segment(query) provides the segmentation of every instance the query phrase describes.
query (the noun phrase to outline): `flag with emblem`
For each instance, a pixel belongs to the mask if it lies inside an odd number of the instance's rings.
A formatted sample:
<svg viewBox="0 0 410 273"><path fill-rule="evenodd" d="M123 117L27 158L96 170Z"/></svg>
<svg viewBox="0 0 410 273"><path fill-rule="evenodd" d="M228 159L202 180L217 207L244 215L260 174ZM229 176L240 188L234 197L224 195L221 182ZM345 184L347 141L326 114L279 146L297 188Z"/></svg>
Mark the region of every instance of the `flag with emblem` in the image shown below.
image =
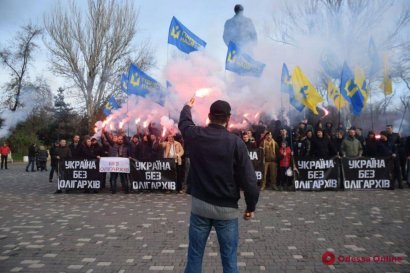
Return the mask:
<svg viewBox="0 0 410 273"><path fill-rule="evenodd" d="M239 52L237 46L231 41L228 46L228 50L226 60L226 67L225 69L236 73L242 76L249 76L260 77L264 69L265 65L263 63L253 60L251 56L243 52Z"/></svg>
<svg viewBox="0 0 410 273"><path fill-rule="evenodd" d="M174 17L173 17L169 28L168 43L176 46L180 50L185 53L189 53L193 51L196 51L206 46L206 42L201 39L187 28L178 20Z"/></svg>

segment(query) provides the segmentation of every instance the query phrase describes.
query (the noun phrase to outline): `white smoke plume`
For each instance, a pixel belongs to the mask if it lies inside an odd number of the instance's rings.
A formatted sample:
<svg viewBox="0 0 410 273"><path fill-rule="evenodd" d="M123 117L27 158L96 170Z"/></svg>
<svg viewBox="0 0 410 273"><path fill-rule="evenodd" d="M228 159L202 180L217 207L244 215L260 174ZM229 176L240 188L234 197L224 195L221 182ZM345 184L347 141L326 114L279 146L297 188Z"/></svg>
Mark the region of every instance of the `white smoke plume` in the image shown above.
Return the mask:
<svg viewBox="0 0 410 273"><path fill-rule="evenodd" d="M47 100L44 100L44 98L38 95L38 93L36 89L32 87L26 87L21 90L20 99L21 106L16 109L16 111L12 111L8 108L4 110L0 113L0 116L3 121L2 127L0 129L0 138L7 137L12 129L20 122L26 120L29 115L38 107L47 103Z"/></svg>
<svg viewBox="0 0 410 273"><path fill-rule="evenodd" d="M110 123L114 130L118 129L120 122L126 123L131 132L136 132L135 120L140 119L140 125L147 121L166 127L166 131L175 131L180 111L185 103L196 94L196 102L192 110L194 123L205 126L211 102L219 99L226 100L231 104L232 110L231 127L242 129L259 122L262 115L277 118L280 111L288 112L291 108L288 95L280 92L280 80L282 64L287 63L290 73L297 64L315 86L324 88L323 77L323 63L340 68L345 60L352 69L358 64L367 71L373 62L369 57L369 39L373 39L378 50L377 54L381 58L385 47L392 46L385 42L396 26L395 15L400 14L405 1L390 1L386 4L382 1L366 1L368 6L352 8L346 6L347 1L343 1L338 15L327 11L325 6L320 3L317 10L308 9L309 2L289 1L262 1L263 5L257 8L248 0L243 13L253 20L258 34L258 41L253 51L253 59L267 64L261 78L243 77L229 71L225 71L225 61L212 55L208 48L182 56L178 54L168 60L167 65L162 72L162 81L169 80L172 85L168 92L164 107L141 98L129 97L129 101L107 118L106 124ZM211 29L208 37L204 36L205 40L224 45L222 37L223 25L221 25L219 40L217 31ZM290 18L286 12L288 6L292 8L295 18ZM382 64L374 80L379 80L382 75ZM396 60L400 53L394 51L390 57ZM326 100L319 107L326 106L331 103ZM101 129L102 121L97 125L97 132ZM291 33L291 39L281 39ZM376 20L372 14L380 15ZM281 22L281 17L288 21Z"/></svg>

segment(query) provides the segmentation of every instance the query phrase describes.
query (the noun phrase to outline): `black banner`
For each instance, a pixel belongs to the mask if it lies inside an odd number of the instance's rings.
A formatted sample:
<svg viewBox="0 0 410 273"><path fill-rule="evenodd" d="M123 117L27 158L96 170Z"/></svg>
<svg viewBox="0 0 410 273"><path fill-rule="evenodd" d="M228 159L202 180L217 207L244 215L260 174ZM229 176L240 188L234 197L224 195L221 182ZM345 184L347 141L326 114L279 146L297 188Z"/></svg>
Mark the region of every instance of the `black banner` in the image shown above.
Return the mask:
<svg viewBox="0 0 410 273"><path fill-rule="evenodd" d="M344 179L344 188L349 190L362 189L392 189L395 187L391 181L391 158L385 157L370 158L364 157L359 158L342 158L342 164Z"/></svg>
<svg viewBox="0 0 410 273"><path fill-rule="evenodd" d="M263 163L263 149L257 148L253 148L255 149L249 149L248 152L250 158L254 168L257 179L257 184L260 185L263 177L264 166Z"/></svg>
<svg viewBox="0 0 410 273"><path fill-rule="evenodd" d="M99 173L99 160L83 160L65 160L61 162L60 161L59 172L58 189L99 189L101 184L101 173Z"/></svg>
<svg viewBox="0 0 410 273"><path fill-rule="evenodd" d="M315 191L324 190L336 190L340 188L339 161L337 157L325 159L321 158L317 159L309 157L295 157L295 166L298 170L295 174L295 190Z"/></svg>
<svg viewBox="0 0 410 273"><path fill-rule="evenodd" d="M130 175L131 186L133 190L168 190L172 191L176 190L176 164L174 159L160 159L162 160L148 161L139 161L131 160L131 164Z"/></svg>

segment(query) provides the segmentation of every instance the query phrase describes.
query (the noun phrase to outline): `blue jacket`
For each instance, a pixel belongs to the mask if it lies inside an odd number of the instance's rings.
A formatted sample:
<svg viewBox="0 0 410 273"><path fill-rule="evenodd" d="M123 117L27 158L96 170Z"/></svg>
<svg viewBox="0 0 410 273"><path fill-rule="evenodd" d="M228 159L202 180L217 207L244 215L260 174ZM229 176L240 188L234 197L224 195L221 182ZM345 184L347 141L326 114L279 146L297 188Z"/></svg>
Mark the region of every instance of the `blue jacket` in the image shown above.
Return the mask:
<svg viewBox="0 0 410 273"><path fill-rule="evenodd" d="M206 127L195 126L191 116L191 108L186 105L181 111L179 123L179 127L185 142L190 148L190 167L188 176L189 192L193 197L217 206L238 208L238 201L240 198L240 189L243 189L248 212L253 212L258 201L259 193L255 172L252 164L249 158L246 146L242 140L237 136L227 131L225 127L214 124L210 124Z"/></svg>

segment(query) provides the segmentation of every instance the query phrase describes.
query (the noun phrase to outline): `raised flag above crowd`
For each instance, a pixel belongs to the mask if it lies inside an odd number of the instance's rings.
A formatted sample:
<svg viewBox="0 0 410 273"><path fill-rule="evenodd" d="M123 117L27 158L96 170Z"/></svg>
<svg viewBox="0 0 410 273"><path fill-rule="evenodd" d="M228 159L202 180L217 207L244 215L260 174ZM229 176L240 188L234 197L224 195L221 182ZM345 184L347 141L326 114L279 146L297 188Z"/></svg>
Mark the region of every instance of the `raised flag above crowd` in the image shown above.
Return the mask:
<svg viewBox="0 0 410 273"><path fill-rule="evenodd" d="M318 114L316 107L319 103L323 101L323 99L310 82L309 80L303 73L299 66L296 66L293 71L291 80L292 82L295 98L301 103L309 109L316 115Z"/></svg>
<svg viewBox="0 0 410 273"><path fill-rule="evenodd" d="M199 50L201 48L205 48L206 42L201 39L187 28L178 20L174 17L173 17L170 24L168 38L168 43L174 45L183 52L188 53Z"/></svg>
<svg viewBox="0 0 410 273"><path fill-rule="evenodd" d="M110 115L113 109L118 109L119 107L119 105L115 98L112 96L111 96L105 105L103 111L104 115L106 116Z"/></svg>
<svg viewBox="0 0 410 273"><path fill-rule="evenodd" d="M260 77L265 67L265 64L254 60L250 55L244 52L241 52L233 42L229 42L228 49L226 60L226 70L234 72L242 76L249 76Z"/></svg>

